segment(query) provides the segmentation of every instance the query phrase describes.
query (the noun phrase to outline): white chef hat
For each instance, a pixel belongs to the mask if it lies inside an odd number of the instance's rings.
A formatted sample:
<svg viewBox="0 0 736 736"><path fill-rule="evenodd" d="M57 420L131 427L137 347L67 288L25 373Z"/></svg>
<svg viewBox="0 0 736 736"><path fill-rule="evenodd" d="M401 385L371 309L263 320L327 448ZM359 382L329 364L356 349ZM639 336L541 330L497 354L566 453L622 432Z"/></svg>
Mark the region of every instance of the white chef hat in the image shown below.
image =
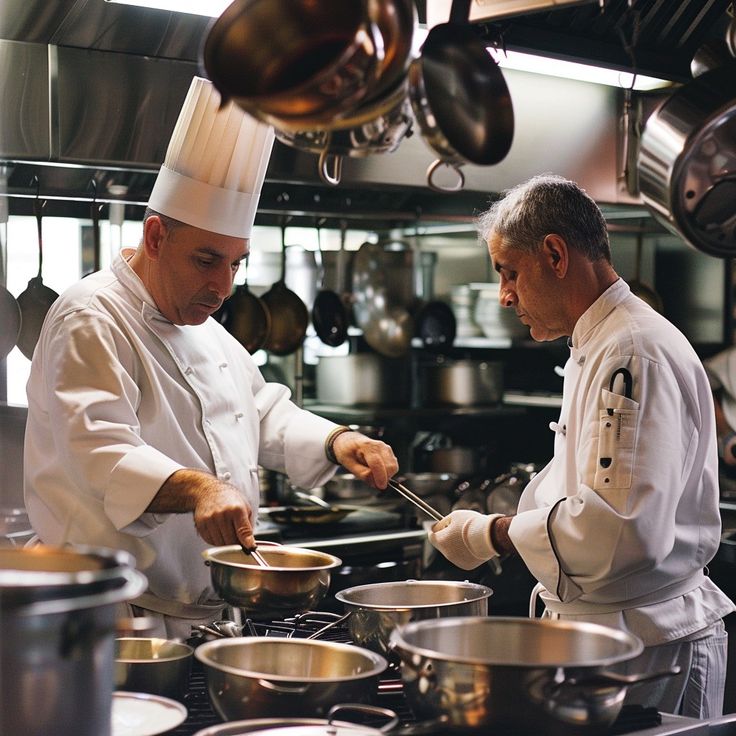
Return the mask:
<svg viewBox="0 0 736 736"><path fill-rule="evenodd" d="M258 121L230 102L220 110L221 97L210 81L194 76L173 132L164 162L154 185L149 201L149 207L157 212L196 227L213 232L238 237L250 236L274 139L273 128Z"/></svg>

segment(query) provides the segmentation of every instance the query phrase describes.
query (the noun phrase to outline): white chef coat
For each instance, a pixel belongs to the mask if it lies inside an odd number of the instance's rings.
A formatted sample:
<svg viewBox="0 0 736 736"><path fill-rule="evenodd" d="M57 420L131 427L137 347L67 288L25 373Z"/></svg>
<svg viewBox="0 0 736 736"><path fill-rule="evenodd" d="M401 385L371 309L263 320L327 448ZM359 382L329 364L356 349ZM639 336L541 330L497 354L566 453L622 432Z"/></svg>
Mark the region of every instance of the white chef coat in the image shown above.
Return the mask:
<svg viewBox="0 0 736 736"><path fill-rule="evenodd" d="M92 274L69 289L50 309L34 354L27 390L29 403L24 460L25 500L31 523L42 541L82 543L125 549L133 553L149 579L149 591L140 602L146 608L195 618L219 607L201 553L209 545L197 535L191 514L153 514L145 511L164 481L180 468L205 470L239 488L256 516L259 500L257 465L287 473L297 485L310 488L327 481L336 468L325 458L324 439L336 425L291 403L287 387L266 382L248 352L213 318L198 326L176 326L166 319L126 260L118 256L110 270ZM179 601L174 609L161 601Z"/></svg>
<svg viewBox="0 0 736 736"><path fill-rule="evenodd" d="M650 646L695 634L736 608L703 572L718 549L720 534L718 467L713 401L703 366L685 337L670 323L632 293L620 278L581 316L574 328L564 378L563 403L559 420L550 427L556 431L553 460L526 486L509 529L510 537L532 574L547 589L540 594L548 610L564 618L592 621L630 631ZM624 381L619 377L610 391L612 374L623 367L632 377L631 396L626 398Z"/></svg>

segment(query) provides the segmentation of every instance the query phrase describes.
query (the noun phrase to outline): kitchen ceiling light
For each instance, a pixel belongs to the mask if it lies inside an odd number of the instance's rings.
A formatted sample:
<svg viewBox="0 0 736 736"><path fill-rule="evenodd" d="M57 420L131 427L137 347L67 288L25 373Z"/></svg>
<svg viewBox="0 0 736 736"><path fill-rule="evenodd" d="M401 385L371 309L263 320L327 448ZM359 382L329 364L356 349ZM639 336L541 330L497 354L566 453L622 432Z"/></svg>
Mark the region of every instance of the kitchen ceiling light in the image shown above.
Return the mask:
<svg viewBox="0 0 736 736"><path fill-rule="evenodd" d="M112 2L120 4L129 5L175 12L192 14L211 17L218 17L225 9L230 4L231 0L106 0L106 2Z"/></svg>
<svg viewBox="0 0 736 736"><path fill-rule="evenodd" d="M489 51L500 67L541 74L625 88L631 87L633 79L633 89L640 91L652 90L670 86L672 81L637 74L635 78L632 73L618 70L518 52L510 51L504 52L489 48Z"/></svg>

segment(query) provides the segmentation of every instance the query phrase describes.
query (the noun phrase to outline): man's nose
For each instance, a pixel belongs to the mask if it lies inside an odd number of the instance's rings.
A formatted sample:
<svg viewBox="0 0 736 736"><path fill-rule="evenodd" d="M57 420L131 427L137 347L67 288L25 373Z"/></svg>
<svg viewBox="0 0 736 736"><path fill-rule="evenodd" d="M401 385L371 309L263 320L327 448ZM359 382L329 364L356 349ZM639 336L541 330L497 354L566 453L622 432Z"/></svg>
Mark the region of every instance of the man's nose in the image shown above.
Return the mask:
<svg viewBox="0 0 736 736"><path fill-rule="evenodd" d="M222 299L227 298L231 293L234 280L234 275L231 268L228 268L218 273L211 283L210 288Z"/></svg>
<svg viewBox="0 0 736 736"><path fill-rule="evenodd" d="M502 307L513 307L516 301L516 297L513 291L506 286L502 284L499 290L499 301Z"/></svg>

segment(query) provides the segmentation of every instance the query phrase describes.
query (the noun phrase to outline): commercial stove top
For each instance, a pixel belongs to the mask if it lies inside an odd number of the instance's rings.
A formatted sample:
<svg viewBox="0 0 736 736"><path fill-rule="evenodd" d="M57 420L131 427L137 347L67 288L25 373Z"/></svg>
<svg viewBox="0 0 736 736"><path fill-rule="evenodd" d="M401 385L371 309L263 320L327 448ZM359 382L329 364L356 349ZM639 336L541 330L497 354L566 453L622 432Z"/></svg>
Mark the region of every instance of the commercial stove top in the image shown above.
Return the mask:
<svg viewBox="0 0 736 736"><path fill-rule="evenodd" d="M714 730L707 721L660 713L653 709L635 705L623 707L616 721L602 736L620 736L624 734L639 736L736 736L736 722L723 723ZM201 664L195 658L190 679L189 690L184 701L188 711L188 720L170 732L170 736L192 736L202 729L218 724L221 720L211 707L207 693L205 674ZM338 616L329 612L309 612L285 620L266 622L244 621L244 633L251 636L288 637L305 638L330 624L334 624ZM400 672L390 667L380 681L374 704L396 712L400 720L400 728L407 729L417 725L417 720L408 705L401 686ZM324 640L351 643L346 625L339 623L321 633L319 638ZM422 728L421 734L443 736L444 730ZM189 642L195 646L204 640L198 631ZM383 724L369 719L362 724L378 728ZM513 736L513 734L499 734L496 736ZM486 733L483 728L478 733Z"/></svg>

